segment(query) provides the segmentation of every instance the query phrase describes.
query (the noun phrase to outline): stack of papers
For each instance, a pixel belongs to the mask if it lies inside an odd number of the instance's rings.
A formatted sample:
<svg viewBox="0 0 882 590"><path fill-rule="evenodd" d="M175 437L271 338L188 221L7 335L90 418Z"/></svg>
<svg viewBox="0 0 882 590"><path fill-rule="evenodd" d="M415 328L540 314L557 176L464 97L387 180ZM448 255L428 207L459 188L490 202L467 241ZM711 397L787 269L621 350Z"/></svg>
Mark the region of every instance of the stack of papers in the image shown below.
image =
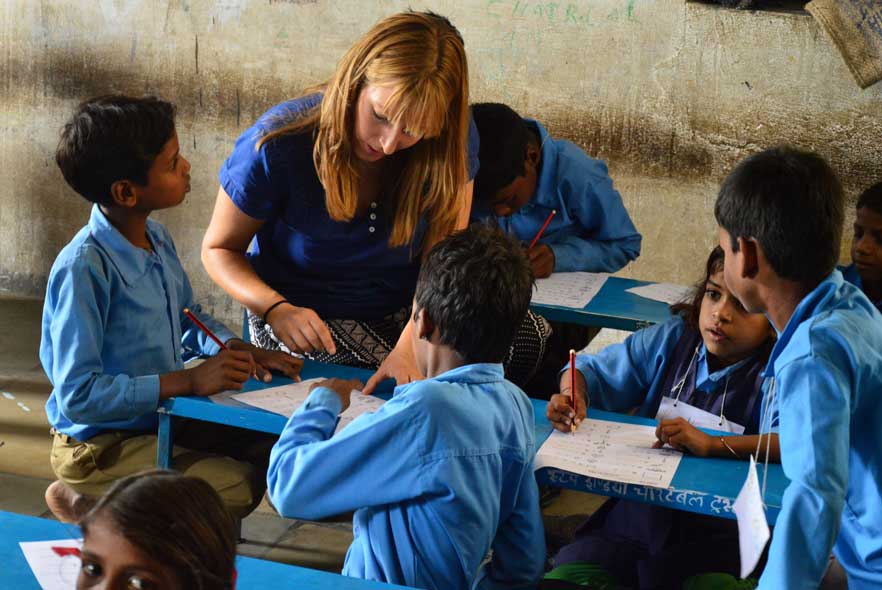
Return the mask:
<svg viewBox="0 0 882 590"><path fill-rule="evenodd" d="M626 291L648 299L662 302L671 305L684 301L691 293L691 287L666 283L655 283L629 289Z"/></svg>
<svg viewBox="0 0 882 590"><path fill-rule="evenodd" d="M607 480L663 488L669 487L682 458L682 453L671 449L653 449L652 445L656 440L655 427L623 423L605 420L585 419L574 434L565 433L555 430L540 448L535 459L535 469L551 467L582 475Z"/></svg>

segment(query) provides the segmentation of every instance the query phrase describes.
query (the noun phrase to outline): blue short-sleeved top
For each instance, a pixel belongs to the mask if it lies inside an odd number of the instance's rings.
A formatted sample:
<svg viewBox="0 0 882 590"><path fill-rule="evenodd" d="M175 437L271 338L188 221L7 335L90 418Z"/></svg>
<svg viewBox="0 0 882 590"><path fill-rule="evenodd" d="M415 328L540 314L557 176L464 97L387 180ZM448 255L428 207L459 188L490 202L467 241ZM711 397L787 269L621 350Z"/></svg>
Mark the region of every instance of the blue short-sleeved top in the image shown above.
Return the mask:
<svg viewBox="0 0 882 590"><path fill-rule="evenodd" d="M315 169L313 158L313 136L309 133L280 136L255 148L260 138L281 124L319 104L322 95L316 94L280 103L270 109L239 137L231 154L223 164L219 173L220 184L238 208L248 216L265 221L257 233L248 258L260 278L296 305L313 309L324 319L377 319L411 303L420 262L418 255L427 224L424 218L420 220L411 245L392 248L388 245L394 212L380 201L364 215L345 223L331 219L326 209L325 192ZM470 121L468 150L470 179L477 173L478 135L474 122Z"/></svg>

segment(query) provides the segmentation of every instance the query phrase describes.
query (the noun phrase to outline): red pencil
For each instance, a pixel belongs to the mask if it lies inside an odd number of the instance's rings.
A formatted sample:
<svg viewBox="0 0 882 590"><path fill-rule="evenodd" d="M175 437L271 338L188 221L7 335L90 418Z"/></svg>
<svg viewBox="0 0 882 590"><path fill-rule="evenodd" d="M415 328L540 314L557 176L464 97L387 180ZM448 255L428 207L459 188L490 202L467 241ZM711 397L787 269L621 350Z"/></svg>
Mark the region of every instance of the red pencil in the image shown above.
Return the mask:
<svg viewBox="0 0 882 590"><path fill-rule="evenodd" d="M544 223L531 242L528 249L532 249L541 237L547 227L553 218L556 214L556 210L552 210Z"/></svg>
<svg viewBox="0 0 882 590"><path fill-rule="evenodd" d="M576 393L575 362L575 352L572 348L569 352L570 358L571 387L571 398L574 415L574 420L577 412L576 407L576 401L575 399ZM571 433L575 433L575 422L571 422Z"/></svg>
<svg viewBox="0 0 882 590"><path fill-rule="evenodd" d="M187 308L183 308L183 313L204 332L223 350L227 350L227 346L206 326Z"/></svg>

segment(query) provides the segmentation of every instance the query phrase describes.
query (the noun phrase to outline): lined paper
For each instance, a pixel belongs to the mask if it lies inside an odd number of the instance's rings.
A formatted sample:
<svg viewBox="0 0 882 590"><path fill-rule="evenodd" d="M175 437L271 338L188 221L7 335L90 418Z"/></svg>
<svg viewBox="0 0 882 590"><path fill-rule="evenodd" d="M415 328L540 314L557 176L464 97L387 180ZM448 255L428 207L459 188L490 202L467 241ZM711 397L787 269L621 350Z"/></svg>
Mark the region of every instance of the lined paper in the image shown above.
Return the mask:
<svg viewBox="0 0 882 590"><path fill-rule="evenodd" d="M603 287L609 275L605 273L569 272L565 273L554 273L549 277L536 280L536 289L532 297L531 303L536 304L552 305L580 309L585 307Z"/></svg>

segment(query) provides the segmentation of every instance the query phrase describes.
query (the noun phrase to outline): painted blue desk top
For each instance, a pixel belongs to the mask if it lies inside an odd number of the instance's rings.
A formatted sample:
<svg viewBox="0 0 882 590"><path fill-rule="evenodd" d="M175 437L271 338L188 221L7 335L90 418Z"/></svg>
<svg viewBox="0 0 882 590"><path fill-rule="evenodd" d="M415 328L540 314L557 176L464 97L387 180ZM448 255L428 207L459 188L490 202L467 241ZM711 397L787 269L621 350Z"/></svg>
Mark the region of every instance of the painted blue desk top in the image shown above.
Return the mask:
<svg viewBox="0 0 882 590"><path fill-rule="evenodd" d="M618 497L700 513L733 518L732 505L747 475L749 462L684 455L670 487L665 489L615 482L573 474L562 470L546 468L536 473L538 481L543 484L614 497ZM192 397L168 399L160 408L160 413L169 417L174 416L187 417L275 434L280 434L287 421L286 417L248 406L234 407L216 404L206 398ZM783 494L788 482L780 466L770 464L768 470L769 479L766 492L767 518L773 524L780 509ZM342 378L358 378L364 381L372 374L367 370L306 361L302 373L303 379L332 375ZM532 400L535 417L535 438L538 449L553 429L545 418L547 401ZM635 424L655 425L655 421L650 419L590 409L588 417ZM245 391L262 389L289 382L285 379L276 378L275 383L265 384L252 380L245 385ZM392 381L387 381L379 389L381 397L388 398L392 390ZM160 441L167 422L160 420ZM759 476L762 483L763 469L760 465Z"/></svg>
<svg viewBox="0 0 882 590"><path fill-rule="evenodd" d="M44 541L79 538L81 534L78 527L50 520L0 511L0 586L5 590L34 590L39 587L19 546L19 542ZM264 590L268 588L307 588L317 590L379 590L405 587L352 578L336 574L247 557L239 556L236 563L238 575L237 590Z"/></svg>
<svg viewBox="0 0 882 590"><path fill-rule="evenodd" d="M549 320L585 325L632 331L667 320L671 316L667 304L642 297L626 291L631 288L650 284L649 282L610 276L596 296L583 309L541 304L531 304L531 309Z"/></svg>

